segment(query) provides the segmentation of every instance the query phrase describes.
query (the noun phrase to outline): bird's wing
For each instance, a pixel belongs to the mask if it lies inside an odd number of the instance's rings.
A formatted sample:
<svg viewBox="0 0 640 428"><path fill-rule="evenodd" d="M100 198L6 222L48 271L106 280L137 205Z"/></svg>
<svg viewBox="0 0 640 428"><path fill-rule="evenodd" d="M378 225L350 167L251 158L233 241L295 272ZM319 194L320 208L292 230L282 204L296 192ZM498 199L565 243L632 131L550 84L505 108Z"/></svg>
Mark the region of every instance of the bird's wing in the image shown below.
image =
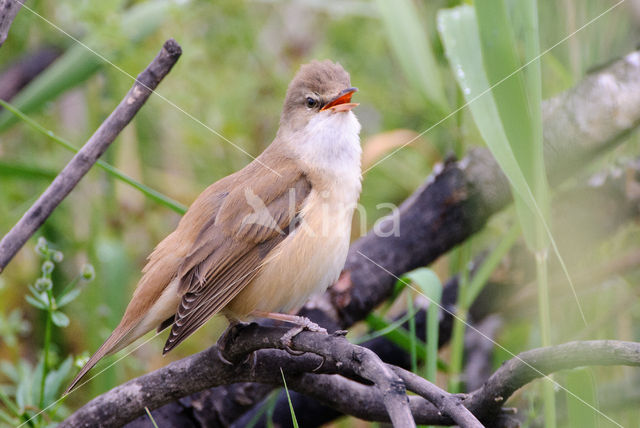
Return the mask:
<svg viewBox="0 0 640 428"><path fill-rule="evenodd" d="M307 178L295 165L285 162L277 167L278 175L269 173L266 177L262 175L247 178L243 185L236 186L225 198L217 214L201 230L191 250L178 271L179 288L182 298L171 331L164 348L164 354L179 344L225 306L256 276L269 253L280 243L286 239L296 220L304 201L311 190L311 185Z"/></svg>

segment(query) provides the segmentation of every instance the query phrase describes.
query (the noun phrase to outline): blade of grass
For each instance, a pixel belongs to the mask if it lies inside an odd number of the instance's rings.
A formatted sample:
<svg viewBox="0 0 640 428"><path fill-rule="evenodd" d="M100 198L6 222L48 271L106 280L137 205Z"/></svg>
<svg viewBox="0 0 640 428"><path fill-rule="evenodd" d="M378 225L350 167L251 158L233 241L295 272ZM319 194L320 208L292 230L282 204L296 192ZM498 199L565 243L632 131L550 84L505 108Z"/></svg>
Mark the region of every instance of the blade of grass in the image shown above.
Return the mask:
<svg viewBox="0 0 640 428"><path fill-rule="evenodd" d="M26 179L53 179L57 175L55 171L44 169L36 166L21 164L13 162L8 162L0 161L0 176L9 177L16 177Z"/></svg>
<svg viewBox="0 0 640 428"><path fill-rule="evenodd" d="M1 420L8 424L8 426L15 426L18 424L17 419L16 419L12 417L7 413L0 409L0 420Z"/></svg>
<svg viewBox="0 0 640 428"><path fill-rule="evenodd" d="M440 14L439 21L445 47L452 66L460 71L456 75L470 105L473 117L484 139L513 187L516 210L524 231L527 245L536 256L537 274L546 276L547 248L549 240L558 252L547 223L549 207L549 199L542 153L541 96L537 10L537 0L525 0L514 5L514 21L510 23L505 0L477 0L475 8L463 6ZM540 327L542 331L550 325L550 319L541 319L549 314L546 286L547 278L538 276L539 298L541 316ZM545 422L548 426L555 427L555 413L552 387L545 388ZM524 41L524 59L521 63L514 36L515 27ZM456 30L468 31L467 37L457 37ZM549 346L543 341L551 335L542 332L543 346ZM585 319L579 303L576 299L581 315ZM488 108L480 110L482 103Z"/></svg>
<svg viewBox="0 0 640 428"><path fill-rule="evenodd" d="M380 12L380 16L385 26L392 49L409 81L424 94L427 99L443 113L447 113L449 109L439 68L428 35L419 19L420 15L416 6L411 0L397 0L393 1L377 0L377 5Z"/></svg>
<svg viewBox="0 0 640 428"><path fill-rule="evenodd" d="M490 85L482 64L482 58L478 27L475 17L475 9L470 6L464 5L459 7L438 11L438 26L448 59L480 133L491 152L505 174L514 191L514 197L520 197L531 209L535 211L535 201L528 186L526 179L518 165L516 158L509 143L494 98L489 91Z"/></svg>
<svg viewBox="0 0 640 428"><path fill-rule="evenodd" d="M8 410L16 416L16 417L21 418L23 415L20 409L8 396L1 388L0 391L0 401L6 406Z"/></svg>
<svg viewBox="0 0 640 428"><path fill-rule="evenodd" d="M430 301L427 309L426 332L426 346L424 347L426 355L425 366L425 379L435 383L438 366L439 319L442 291L442 285L440 280L433 270L426 268L421 268L405 274L404 278L417 286L421 291Z"/></svg>
<svg viewBox="0 0 640 428"><path fill-rule="evenodd" d="M413 301L413 297L409 289L407 292L407 312L410 316L408 320L409 329L410 349L410 354L411 370L414 374L418 372L417 365L418 367L417 358L417 339L415 321L415 310Z"/></svg>
<svg viewBox="0 0 640 428"><path fill-rule="evenodd" d="M474 274L470 282L467 293L467 299L465 304L468 309L476 299L488 281L489 277L514 244L520 235L520 227L518 223L514 223L498 244L491 252L487 258L483 261Z"/></svg>
<svg viewBox="0 0 640 428"><path fill-rule="evenodd" d="M547 223L549 208L549 198L543 159L541 105L541 76L539 60L535 60L539 54L537 0L523 0L514 5L510 19L507 8L506 0L476 0L476 14L480 35L484 65L491 86L498 84L492 90L508 140L538 207L543 211L540 218L516 197L516 210L524 231L526 241L535 258L538 289L539 320L542 346L551 346L551 327L547 264L548 240L543 223ZM556 426L555 400L553 386L550 382L543 382L545 425L551 428ZM521 61L516 45L515 32L519 32L524 57ZM529 65L514 75L513 70L521 69L522 62Z"/></svg>
<svg viewBox="0 0 640 428"><path fill-rule="evenodd" d="M299 428L298 422L297 421L292 403L288 389L285 378L282 368L280 368L281 373L283 381L285 392L287 397L290 410L292 418L292 421L294 428Z"/></svg>
<svg viewBox="0 0 640 428"><path fill-rule="evenodd" d="M258 423L260 419L265 413L272 414L278 399L279 393L279 388L270 393L267 399L263 403L257 412L253 416L247 424L245 428L253 428ZM270 421L271 419L267 414L267 420Z"/></svg>
<svg viewBox="0 0 640 428"><path fill-rule="evenodd" d="M546 250L541 250L534 253L536 264L536 272L538 293L539 326L540 330L542 346L550 346L551 342L550 302L548 284L547 259L547 254ZM545 422L545 426L552 428L556 427L555 395L553 382L546 378L542 384L544 405Z"/></svg>
<svg viewBox="0 0 640 428"><path fill-rule="evenodd" d="M360 344L374 339L378 337L385 336L390 334L397 329L402 327L403 324L408 321L409 318L415 315L412 313L407 313L402 317L391 323L386 323L382 318L376 317L378 321L369 320L365 320L368 324L371 329L374 324L379 328L373 331L372 332L358 337L353 340L353 344Z"/></svg>
<svg viewBox="0 0 640 428"><path fill-rule="evenodd" d="M548 218L548 196L542 146L541 89L540 64L539 60L531 61L539 55L537 16L536 0L524 0L515 5L513 16L519 17L513 25L510 21L505 0L478 0L475 7L484 69L486 73L488 81L506 137L506 141L514 155L517 163L504 170L506 175L513 175L512 167L520 170L538 206L542 209L544 217ZM545 248L548 244L545 234L535 233L540 226L535 210L529 208L522 199L516 196L515 201L517 210L529 248L533 251ZM513 28L518 28L524 48L524 63L529 64L523 69Z"/></svg>
<svg viewBox="0 0 640 428"><path fill-rule="evenodd" d="M95 73L101 66L101 60L78 45L71 47L49 67L14 97L12 102L26 112L33 112L40 108L63 92L83 82ZM3 132L19 121L8 112L1 112L0 117L0 132Z"/></svg>
<svg viewBox="0 0 640 428"><path fill-rule="evenodd" d="M145 406L145 410L148 416L151 421L154 428L158 428L158 426L155 421L150 411L147 406Z"/></svg>
<svg viewBox="0 0 640 428"><path fill-rule="evenodd" d="M594 408L598 408L597 393L594 382L592 368L580 368L572 370L567 373L567 388L571 391L576 391L580 400L573 396L567 395L567 419L571 428L598 428L598 418L596 414L592 412L585 412L585 404Z"/></svg>
<svg viewBox="0 0 640 428"><path fill-rule="evenodd" d="M128 184L142 193L150 199L182 215L186 212L187 207L167 196L141 183L109 164L101 160L97 160L97 165L114 177ZM21 111L4 100L0 100L0 105L35 130L44 135L68 150L77 153L79 149L69 142L58 136L35 121L27 116Z"/></svg>
<svg viewBox="0 0 640 428"><path fill-rule="evenodd" d="M462 392L462 383L461 376L463 364L464 348L464 337L467 323L468 311L469 308L467 304L469 301L467 294L469 286L469 267L471 256L470 241L466 241L462 246L458 254L460 259L458 264L460 268L458 287L458 294L456 308L456 316L454 317L451 341L451 353L449 363L449 392L456 393Z"/></svg>
<svg viewBox="0 0 640 428"><path fill-rule="evenodd" d="M372 313L370 313L365 320L367 324L374 332L368 335L360 337L353 341L357 345L380 336L384 336L389 340L406 352L410 352L411 340L408 330L403 328L402 324L407 321L406 315L393 323L389 323L382 318ZM416 339L416 347L417 355L420 360L426 362L428 358L427 351L427 345L421 339ZM437 369L444 371L448 371L448 367L446 363L439 358L437 361Z"/></svg>

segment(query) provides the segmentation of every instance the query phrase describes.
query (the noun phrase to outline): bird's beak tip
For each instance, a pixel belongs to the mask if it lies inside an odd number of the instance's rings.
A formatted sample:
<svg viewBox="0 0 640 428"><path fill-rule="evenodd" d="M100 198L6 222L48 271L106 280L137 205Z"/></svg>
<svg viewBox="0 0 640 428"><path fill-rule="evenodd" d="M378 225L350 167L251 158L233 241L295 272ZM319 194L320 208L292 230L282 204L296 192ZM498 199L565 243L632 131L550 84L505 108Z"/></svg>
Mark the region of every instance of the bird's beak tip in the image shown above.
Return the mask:
<svg viewBox="0 0 640 428"><path fill-rule="evenodd" d="M353 108L359 105L358 103L351 103L351 98L354 93L358 91L358 88L354 87L350 87L342 91L331 101L321 108L321 111L326 110L330 110L336 112L341 112L349 111Z"/></svg>

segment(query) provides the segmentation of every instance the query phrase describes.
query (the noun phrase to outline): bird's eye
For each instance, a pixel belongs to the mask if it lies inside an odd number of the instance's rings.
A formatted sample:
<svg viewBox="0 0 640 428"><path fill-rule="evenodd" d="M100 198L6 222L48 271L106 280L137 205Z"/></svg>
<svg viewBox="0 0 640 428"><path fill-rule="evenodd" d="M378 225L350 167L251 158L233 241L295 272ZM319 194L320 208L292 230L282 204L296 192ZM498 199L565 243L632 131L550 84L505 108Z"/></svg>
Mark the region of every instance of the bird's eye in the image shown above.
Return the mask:
<svg viewBox="0 0 640 428"><path fill-rule="evenodd" d="M305 101L305 105L309 108L313 108L317 106L318 104L318 100L317 100L312 97L307 97Z"/></svg>

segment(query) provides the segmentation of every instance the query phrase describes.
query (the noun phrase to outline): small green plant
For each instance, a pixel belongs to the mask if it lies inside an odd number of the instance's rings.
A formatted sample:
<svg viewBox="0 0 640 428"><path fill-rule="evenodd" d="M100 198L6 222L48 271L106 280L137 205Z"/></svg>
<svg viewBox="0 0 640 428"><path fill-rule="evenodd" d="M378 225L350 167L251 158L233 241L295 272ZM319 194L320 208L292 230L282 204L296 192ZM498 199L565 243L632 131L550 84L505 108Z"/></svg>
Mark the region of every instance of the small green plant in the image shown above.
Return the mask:
<svg viewBox="0 0 640 428"><path fill-rule="evenodd" d="M294 427L294 428L298 428L299 426L294 410L293 406L289 392L284 374L282 368L280 368L281 374L282 376L284 389L286 394L291 414L292 419L292 423Z"/></svg>
<svg viewBox="0 0 640 428"><path fill-rule="evenodd" d="M44 312L44 334L41 355L35 367L29 360L21 359L15 363L4 361L0 362L0 370L10 383L0 385L0 401L6 409L0 409L0 420L13 426L25 426L36 427L49 426L61 416L62 405L57 400L63 385L70 375L74 362L71 355L62 361L58 353L52 351L52 335L54 326L61 328L68 327L69 319L61 309L77 298L82 289L81 285L94 279L95 273L93 266L86 264L78 275L59 293L54 293L52 274L56 266L64 260L63 253L50 247L46 239L41 237L36 246L36 252L43 259L40 276L33 285L28 286L30 293L26 295L26 301L32 306Z"/></svg>

